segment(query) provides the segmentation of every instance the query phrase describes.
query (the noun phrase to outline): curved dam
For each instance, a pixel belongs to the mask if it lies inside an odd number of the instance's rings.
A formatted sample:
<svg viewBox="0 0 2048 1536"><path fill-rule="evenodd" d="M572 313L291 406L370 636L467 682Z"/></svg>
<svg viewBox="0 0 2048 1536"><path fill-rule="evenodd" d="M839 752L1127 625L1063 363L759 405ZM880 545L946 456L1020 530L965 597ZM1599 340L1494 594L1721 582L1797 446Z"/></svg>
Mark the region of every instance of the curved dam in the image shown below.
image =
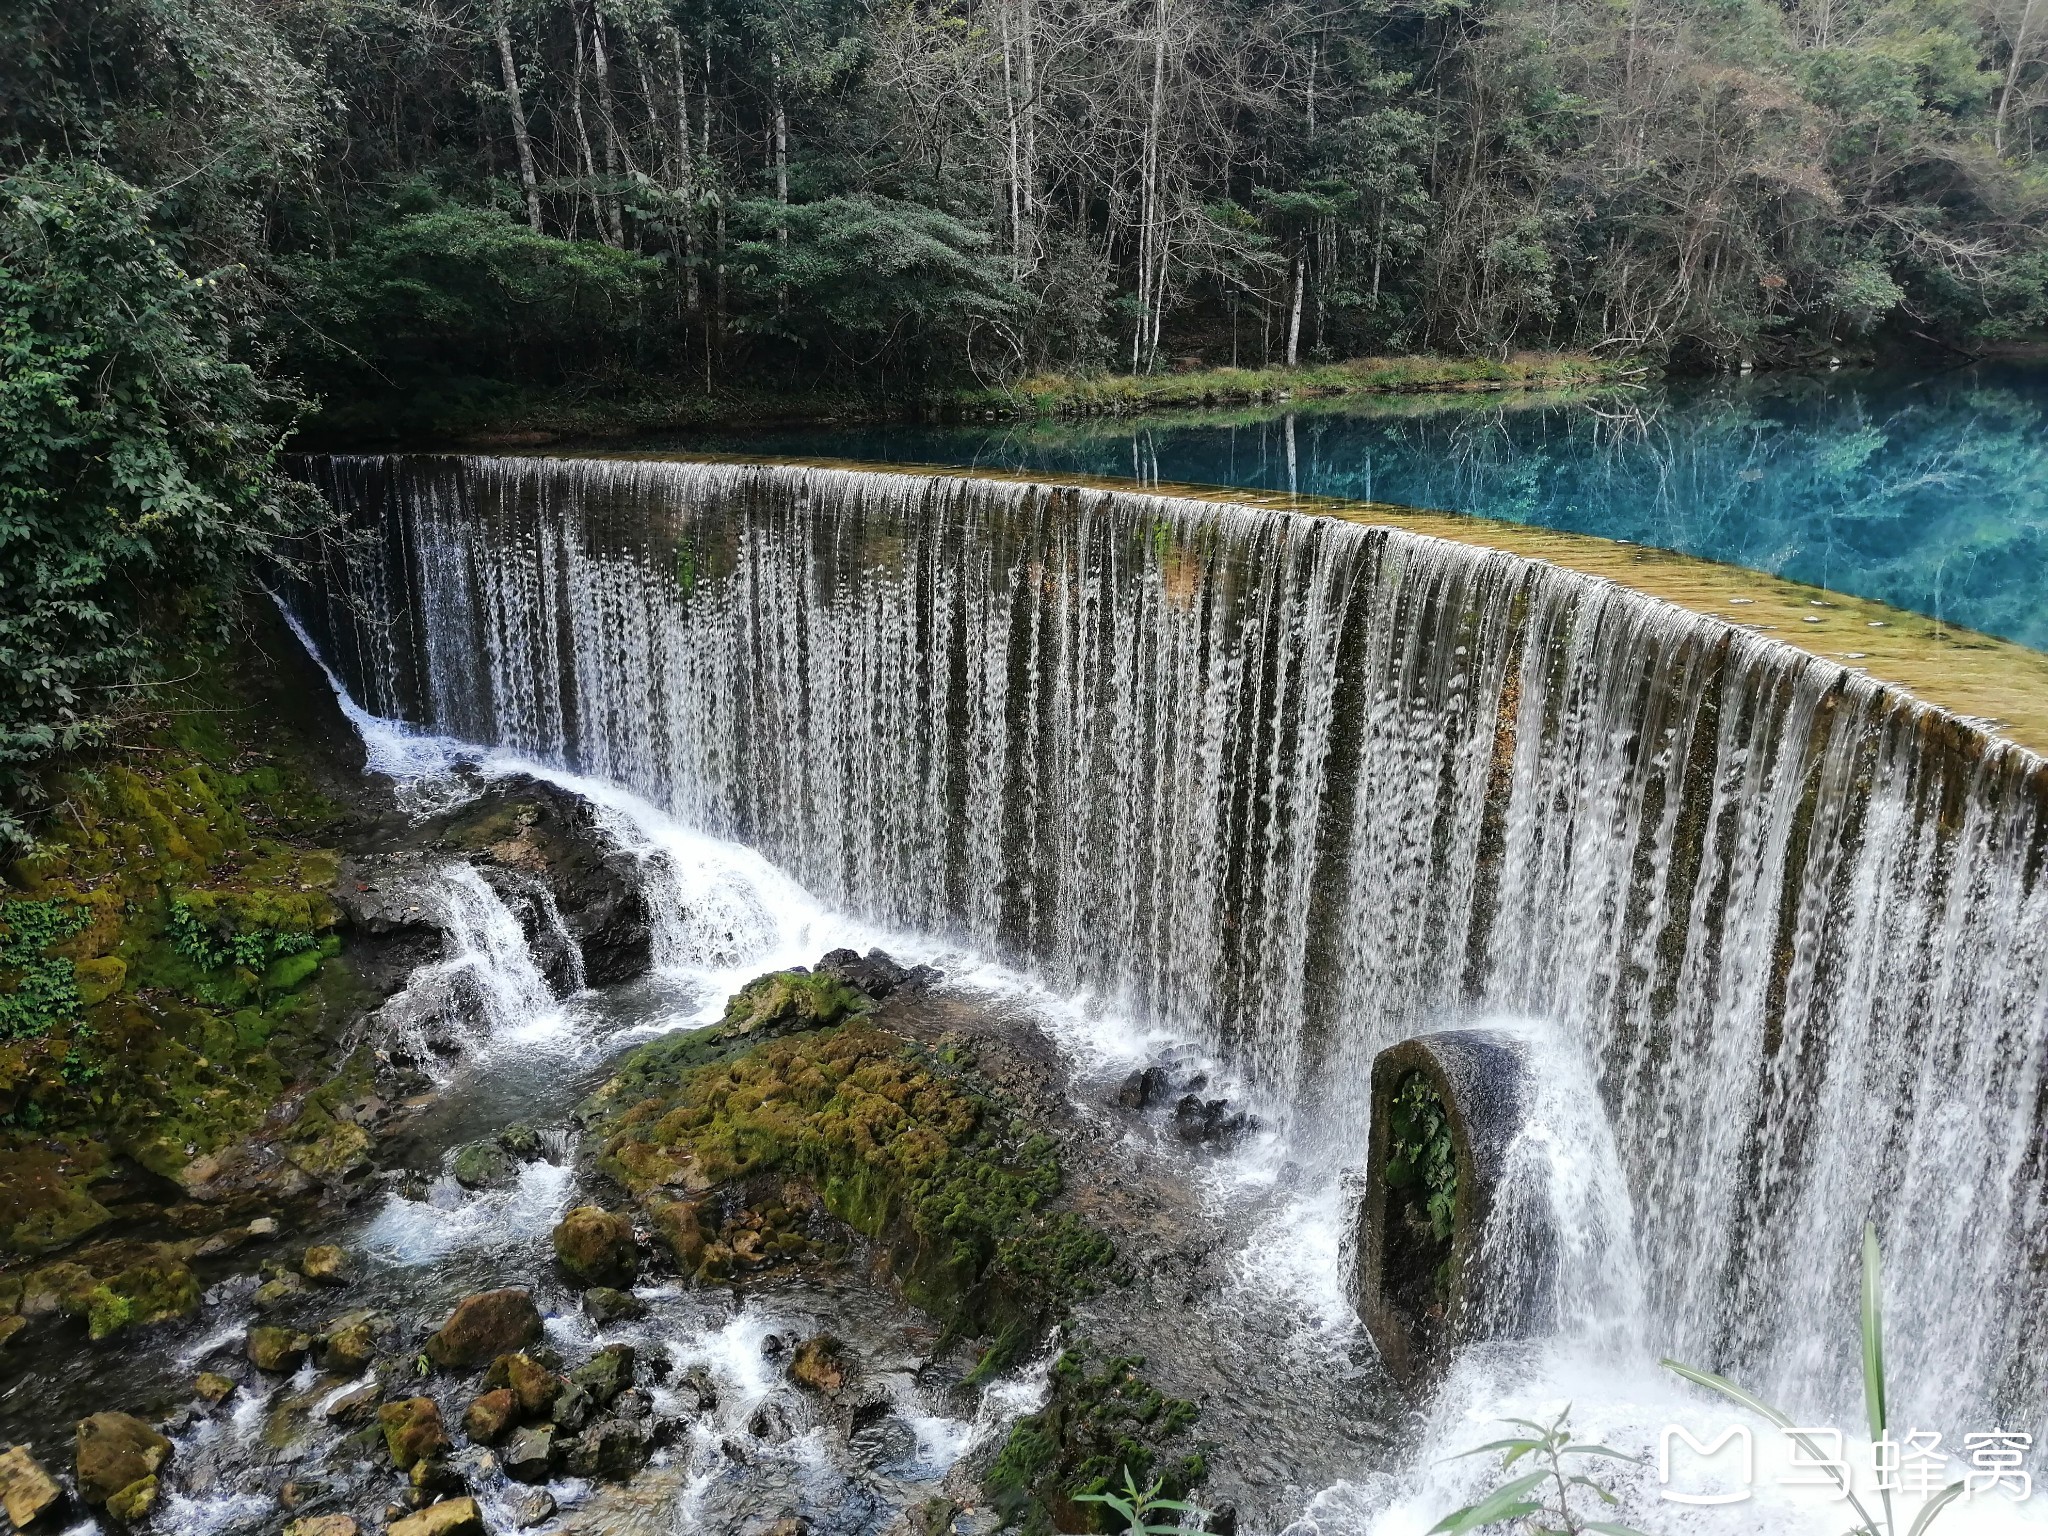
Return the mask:
<svg viewBox="0 0 2048 1536"><path fill-rule="evenodd" d="M1641 1281L1628 1317L1578 1318L1739 1378L1797 1413L1857 1402L1852 1316L1864 1219L1883 1230L1896 1421L2048 1428L2048 1216L2042 1116L2048 1015L2048 763L1839 663L1573 570L1406 529L1111 489L817 468L618 460L410 456L327 458L309 471L354 528L304 571L291 604L360 701L376 713L617 783L703 830L751 844L833 904L1006 957L1060 988L1198 1041L1234 1066L1301 1156L1360 1163L1372 1058L1393 1041L1465 1022L1536 1021L1542 1049L1578 1063L1611 1128Z"/></svg>

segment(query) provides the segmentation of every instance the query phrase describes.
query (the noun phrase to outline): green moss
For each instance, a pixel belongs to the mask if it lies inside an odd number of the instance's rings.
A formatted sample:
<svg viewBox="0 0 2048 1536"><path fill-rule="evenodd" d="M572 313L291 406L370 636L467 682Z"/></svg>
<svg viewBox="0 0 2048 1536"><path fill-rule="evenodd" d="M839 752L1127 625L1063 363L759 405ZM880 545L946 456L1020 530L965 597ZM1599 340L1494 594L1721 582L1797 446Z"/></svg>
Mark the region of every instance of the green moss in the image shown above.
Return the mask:
<svg viewBox="0 0 2048 1536"><path fill-rule="evenodd" d="M306 742L282 683L265 660L212 657L191 684L191 707L138 718L119 743L53 773L44 786L51 806L32 850L5 872L10 890L0 891L0 1252L47 1252L108 1219L88 1189L114 1155L171 1178L251 1132L288 1089L326 1076L334 1039L364 999L347 963L324 963L340 951L329 890L339 858L319 841L335 812L314 787ZM307 1135L325 1165L349 1163L328 1122Z"/></svg>
<svg viewBox="0 0 2048 1536"><path fill-rule="evenodd" d="M832 976L821 973L782 971L758 977L729 999L720 1026L729 1036L754 1035L769 1030L809 1029L827 1027L872 1007L869 998Z"/></svg>
<svg viewBox="0 0 2048 1536"><path fill-rule="evenodd" d="M1022 1343L1039 1323L1091 1288L1114 1254L1107 1239L1071 1215L1051 1209L1062 1183L1056 1149L1050 1138L1028 1133L994 1097L974 1090L935 1060L857 1016L843 1025L775 1040L732 1054L732 1025L665 1039L636 1052L599 1097L606 1169L660 1212L655 1221L679 1254L690 1254L705 1277L723 1273L744 1256L729 1222L714 1232L704 1226L722 1206L701 1200L683 1217L662 1192L776 1187L795 1178L814 1191L830 1213L872 1239L885 1241L909 1299L950 1324L975 1333L993 1332L1006 1352ZM764 998L787 995L753 984L727 1016L745 1022ZM748 1228L767 1249L779 1223Z"/></svg>
<svg viewBox="0 0 2048 1536"><path fill-rule="evenodd" d="M1155 1477L1165 1480L1164 1497L1182 1499L1207 1476L1206 1458L1186 1437L1198 1414L1194 1402L1165 1396L1142 1376L1143 1358L1111 1355L1091 1370L1089 1348L1083 1343L1063 1352L1052 1368L1046 1405L1016 1423L984 1480L1000 1515L1035 1536L1056 1531L1108 1531L1114 1525L1103 1506L1077 1502L1076 1495L1120 1488L1127 1469L1142 1487Z"/></svg>

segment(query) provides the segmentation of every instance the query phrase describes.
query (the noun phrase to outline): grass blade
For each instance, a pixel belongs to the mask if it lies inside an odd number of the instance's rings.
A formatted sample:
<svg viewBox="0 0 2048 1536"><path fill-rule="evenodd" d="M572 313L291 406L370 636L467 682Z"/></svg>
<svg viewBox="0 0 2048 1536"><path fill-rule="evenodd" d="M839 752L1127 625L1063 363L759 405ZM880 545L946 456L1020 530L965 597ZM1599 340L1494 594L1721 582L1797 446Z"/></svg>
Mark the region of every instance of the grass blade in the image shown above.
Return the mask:
<svg viewBox="0 0 2048 1536"><path fill-rule="evenodd" d="M1877 1230L1874 1222L1866 1221L1863 1239L1860 1328L1866 1405L1872 1442L1884 1440L1887 1424L1887 1411L1882 1341L1880 1254Z"/></svg>
<svg viewBox="0 0 2048 1536"><path fill-rule="evenodd" d="M1907 1536L1921 1536L1931 1525L1936 1517L1945 1507L1963 1494L1965 1486L1961 1481L1949 1485L1925 1504L1909 1529Z"/></svg>

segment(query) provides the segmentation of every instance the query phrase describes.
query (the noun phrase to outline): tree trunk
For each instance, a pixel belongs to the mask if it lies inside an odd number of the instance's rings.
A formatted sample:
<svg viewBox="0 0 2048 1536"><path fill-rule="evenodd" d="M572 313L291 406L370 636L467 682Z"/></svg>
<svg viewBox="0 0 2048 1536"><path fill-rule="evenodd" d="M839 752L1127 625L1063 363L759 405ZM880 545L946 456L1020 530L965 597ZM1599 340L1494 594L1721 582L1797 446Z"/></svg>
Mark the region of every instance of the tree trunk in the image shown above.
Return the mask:
<svg viewBox="0 0 2048 1536"><path fill-rule="evenodd" d="M677 197L681 206L686 310L692 314L699 308L700 297L696 259L695 151L691 130L686 69L680 30L669 29L675 83L679 158L676 182Z"/></svg>
<svg viewBox="0 0 2048 1536"><path fill-rule="evenodd" d="M572 9L571 18L575 44L575 66L571 95L572 121L575 129L586 193L600 236L606 243L616 245L605 219L597 188L597 171L588 134L584 104L585 44L580 9Z"/></svg>
<svg viewBox="0 0 2048 1536"><path fill-rule="evenodd" d="M1001 0L998 11L1001 39L1007 158L1006 201L1011 243L1011 274L1013 282L1021 276L1024 244L1021 181L1021 131L1013 68L1013 45L1007 0Z"/></svg>
<svg viewBox="0 0 2048 1536"><path fill-rule="evenodd" d="M1157 297L1153 283L1163 279L1165 262L1158 248L1162 242L1158 211L1163 108L1163 95L1169 0L1156 0L1151 97L1141 161L1138 323L1133 343L1132 373L1136 375L1146 361L1147 334Z"/></svg>
<svg viewBox="0 0 2048 1536"><path fill-rule="evenodd" d="M605 146L605 175L609 185L603 203L611 234L611 243L622 247L624 243L622 208L617 186L622 164L631 169L629 152L624 151L618 129L604 36L604 18L601 4L593 4L591 35Z"/></svg>
<svg viewBox="0 0 2048 1536"><path fill-rule="evenodd" d="M2024 60L2024 52L2035 13L2038 0L2027 0L2013 44L1996 111L1994 127L1994 151L2002 156L2009 109Z"/></svg>
<svg viewBox="0 0 2048 1536"><path fill-rule="evenodd" d="M492 9L493 30L518 159L528 224L534 233L541 234L543 227L534 156L528 130L508 20L502 0L495 0Z"/></svg>
<svg viewBox="0 0 2048 1536"><path fill-rule="evenodd" d="M1286 364L1291 368L1298 365L1300 336L1304 305L1305 275L1305 261L1298 252L1294 258L1293 269L1294 285L1287 339Z"/></svg>

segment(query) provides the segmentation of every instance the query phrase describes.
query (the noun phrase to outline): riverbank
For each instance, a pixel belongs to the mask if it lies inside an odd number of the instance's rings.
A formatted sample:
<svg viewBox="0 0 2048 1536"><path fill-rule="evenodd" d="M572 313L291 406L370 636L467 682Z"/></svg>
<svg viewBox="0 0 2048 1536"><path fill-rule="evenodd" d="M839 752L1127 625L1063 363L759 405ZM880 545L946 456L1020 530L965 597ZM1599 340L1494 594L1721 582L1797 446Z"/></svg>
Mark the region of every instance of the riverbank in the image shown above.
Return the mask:
<svg viewBox="0 0 2048 1536"><path fill-rule="evenodd" d="M353 447L527 447L567 441L612 441L661 433L902 422L1069 419L1363 395L1482 394L1589 389L1651 376L1642 363L1572 352L1522 352L1506 358L1405 356L1262 368L1204 368L1137 376L1116 373L1035 375L1015 384L890 399L848 391L779 391L685 386L677 379L646 376L624 380L610 388L431 395L409 400L401 417L374 406L350 408L316 418L300 439L308 451Z"/></svg>

